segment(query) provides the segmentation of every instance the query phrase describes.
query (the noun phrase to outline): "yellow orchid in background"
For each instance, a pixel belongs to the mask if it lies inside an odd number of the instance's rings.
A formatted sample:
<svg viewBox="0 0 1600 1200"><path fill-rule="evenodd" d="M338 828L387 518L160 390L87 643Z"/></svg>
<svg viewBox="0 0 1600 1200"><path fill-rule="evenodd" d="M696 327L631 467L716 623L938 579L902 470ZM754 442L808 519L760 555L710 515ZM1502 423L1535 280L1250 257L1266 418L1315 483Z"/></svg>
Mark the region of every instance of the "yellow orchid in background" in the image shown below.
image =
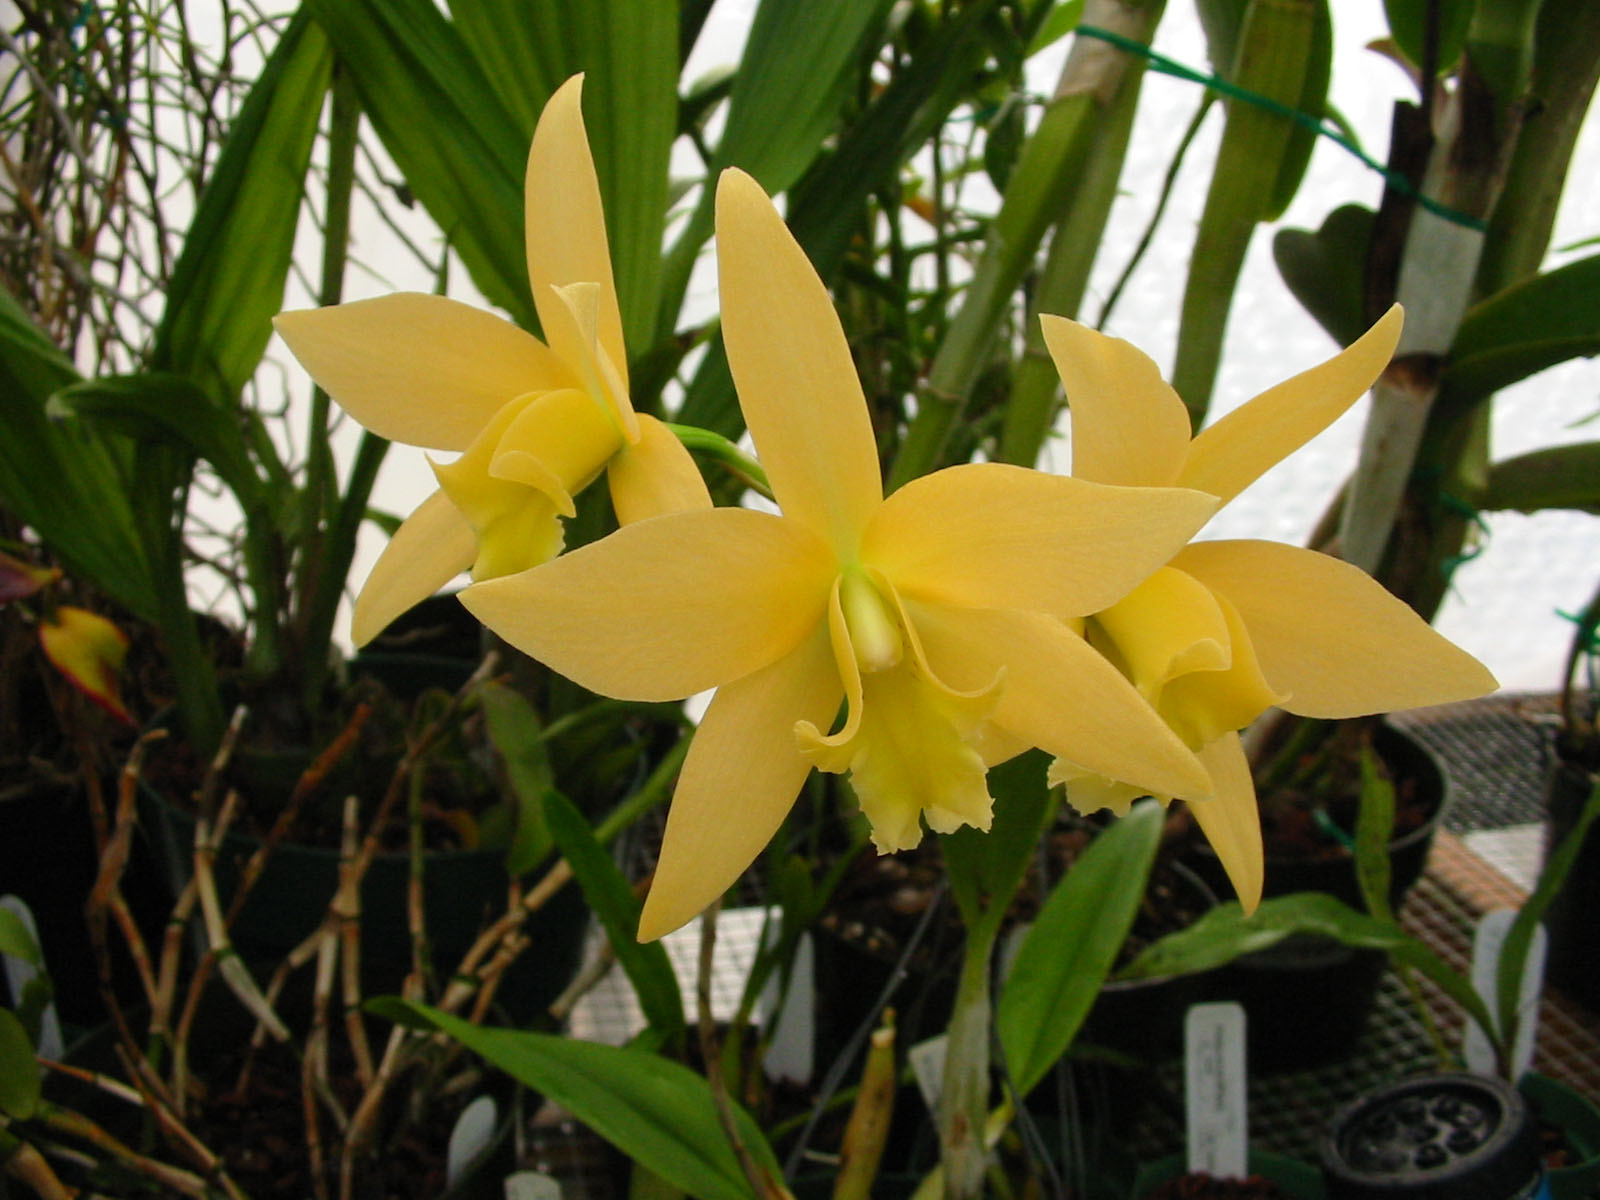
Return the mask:
<svg viewBox="0 0 1600 1200"><path fill-rule="evenodd" d="M1196 799L1190 810L1222 861L1247 911L1259 900L1262 887L1262 841L1253 780L1237 733L1272 704L1307 717L1342 718L1467 699L1492 691L1497 683L1481 663L1449 642L1363 571L1330 556L1295 546L1256 540L1218 540L1192 543L1117 603L1089 617L1087 638L1121 669L1207 767L1214 792L1209 800L1165 792L1160 798ZM1191 439L1188 411L1148 357L1131 345L1060 317L1042 317L1045 341L1062 378L1072 413L1073 476L1102 483L1196 489L1227 503L1269 468L1323 430L1365 393L1391 359L1403 319L1397 306L1339 355L1266 391ZM1107 806L1122 812L1141 793L1066 755L1052 767L1052 779L1067 784L1069 801L1084 811Z"/></svg>
<svg viewBox="0 0 1600 1200"><path fill-rule="evenodd" d="M1107 607L1163 562L1210 516L1216 502L1191 490L1115 488L1002 464L961 465L921 478L884 499L873 432L842 328L823 284L758 184L732 169L718 183L716 214L723 333L740 404L781 513L729 508L675 513L632 525L548 564L468 588L461 597L470 611L512 644L592 690L621 699L666 701L717 687L681 773L639 935L651 940L686 922L724 892L774 835L811 767L847 771L882 852L916 844L924 817L936 832L990 824L986 768L1035 744L1146 788L1184 792L1210 786L1201 764L1135 691L1067 622Z"/></svg>
<svg viewBox="0 0 1600 1200"><path fill-rule="evenodd" d="M400 614L469 567L476 581L509 574L555 557L563 546L560 518L574 515L573 497L604 471L618 518L624 523L676 509L710 506L709 494L688 452L659 420L633 411L629 396L627 362L596 174L582 117L580 74L552 94L534 133L526 175L526 249L532 294L548 345L496 315L438 296L408 293L279 315L274 326L313 379L363 426L386 438L431 449L463 452L452 464L433 464L440 486L399 528L356 599L353 638L362 645Z"/></svg>

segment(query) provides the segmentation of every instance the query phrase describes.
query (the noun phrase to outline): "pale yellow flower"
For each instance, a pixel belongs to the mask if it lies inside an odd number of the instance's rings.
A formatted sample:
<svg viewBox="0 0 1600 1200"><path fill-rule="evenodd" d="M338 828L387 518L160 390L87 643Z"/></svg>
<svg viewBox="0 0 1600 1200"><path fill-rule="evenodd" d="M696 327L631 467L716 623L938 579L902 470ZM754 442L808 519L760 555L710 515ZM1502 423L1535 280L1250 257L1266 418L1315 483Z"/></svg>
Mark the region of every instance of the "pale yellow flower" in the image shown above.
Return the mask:
<svg viewBox="0 0 1600 1200"><path fill-rule="evenodd" d="M1190 806L1248 910L1259 900L1262 884L1262 842L1254 786L1237 732L1272 704L1307 717L1342 718L1466 699L1492 690L1497 683L1481 663L1449 642L1364 572L1330 556L1288 545L1251 539L1194 542L1114 605L1089 617L1088 640L1113 660L1207 766L1214 793ZM1393 354L1403 319L1397 306L1337 356L1263 393L1192 438L1187 410L1151 360L1132 345L1060 317L1042 317L1046 343L1061 374L1072 415L1073 476L1098 482L1201 490L1227 503L1265 471L1328 426L1371 386ZM1051 771L1077 807L1122 810L1141 793L1066 755Z"/></svg>
<svg viewBox="0 0 1600 1200"><path fill-rule="evenodd" d="M316 382L362 425L383 437L431 449L462 452L453 463L433 465L440 486L397 531L356 599L352 637L362 645L400 614L469 567L477 581L519 571L557 556L564 542L560 518L574 515L573 497L605 471L618 518L624 523L671 510L710 506L705 485L687 452L660 420L634 412L629 397L627 359L597 180L580 108L581 75L558 88L543 111L530 148L526 180L526 252L533 298L548 344L495 315L440 296L408 293L279 315L274 326Z"/></svg>
<svg viewBox="0 0 1600 1200"><path fill-rule="evenodd" d="M681 773L639 935L652 939L682 924L723 893L773 836L813 765L850 776L881 851L916 844L924 818L935 831L990 824L986 767L1034 745L1153 790L1208 789L1201 764L1135 691L1067 622L1110 605L1168 558L1210 515L1213 499L1180 489L1121 489L999 464L965 465L927 475L884 499L873 433L843 331L822 283L757 183L731 170L720 179L716 211L723 333L741 407L782 514L732 508L676 513L635 524L541 567L467 588L465 606L512 644L594 691L623 699L665 701L717 687Z"/></svg>

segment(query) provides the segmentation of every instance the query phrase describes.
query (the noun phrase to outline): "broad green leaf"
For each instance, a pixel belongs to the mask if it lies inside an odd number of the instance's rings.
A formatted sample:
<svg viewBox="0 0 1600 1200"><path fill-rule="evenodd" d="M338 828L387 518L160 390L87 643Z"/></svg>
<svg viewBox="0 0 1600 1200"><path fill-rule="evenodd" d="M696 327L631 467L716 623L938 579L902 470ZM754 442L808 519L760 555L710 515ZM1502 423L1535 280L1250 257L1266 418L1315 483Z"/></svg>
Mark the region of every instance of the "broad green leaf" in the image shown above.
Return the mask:
<svg viewBox="0 0 1600 1200"><path fill-rule="evenodd" d="M1487 1009L1468 980L1397 923L1357 912L1326 893L1302 892L1264 900L1253 915L1246 918L1237 902L1229 902L1211 910L1187 929L1168 935L1148 947L1115 977L1130 979L1190 974L1220 967L1240 956L1268 948L1292 934L1311 934L1331 938L1351 947L1386 951L1397 961L1424 975L1485 1027L1490 1028Z"/></svg>
<svg viewBox="0 0 1600 1200"><path fill-rule="evenodd" d="M1376 758L1369 746L1362 751L1360 766L1360 801L1354 847L1358 881L1367 909L1373 916L1392 920L1393 914L1390 899L1392 869L1388 849L1393 833L1395 817L1395 793L1393 784L1380 773Z"/></svg>
<svg viewBox="0 0 1600 1200"><path fill-rule="evenodd" d="M545 818L545 800L553 785L553 776L537 713L531 704L514 689L492 682L476 691L483 710L488 740L499 755L516 805L516 822L510 834L506 866L509 874L517 878L538 866L554 845Z"/></svg>
<svg viewBox="0 0 1600 1200"><path fill-rule="evenodd" d="M978 932L980 925L991 927L987 937L995 933L1036 851L1043 828L1054 812L1055 793L1046 780L1049 756L1033 749L990 770L987 783L994 801L992 827L986 832L967 826L952 834L941 836L952 892L974 937L986 936Z"/></svg>
<svg viewBox="0 0 1600 1200"><path fill-rule="evenodd" d="M291 20L229 131L211 178L206 183L168 289L168 305L157 331L151 366L189 376L215 395L232 401L254 374L271 334L270 318L281 309L312 147L330 79L332 56L325 38L302 10Z"/></svg>
<svg viewBox="0 0 1600 1200"><path fill-rule="evenodd" d="M369 1009L396 1021L438 1029L522 1083L561 1105L627 1156L698 1200L748 1200L751 1189L720 1125L708 1081L680 1064L637 1049L615 1047L552 1035L483 1027L420 1004L386 998L370 1002ZM734 1117L742 1142L757 1163L775 1180L780 1176L771 1148L751 1117L735 1104Z"/></svg>
<svg viewBox="0 0 1600 1200"><path fill-rule="evenodd" d="M479 64L478 71L514 116L526 146L549 95L574 73L585 72L583 109L604 205L612 262L627 343L633 356L650 348L658 302L671 147L677 134L678 6L653 0L550 0L532 5L523 0L453 0L450 6L457 29Z"/></svg>
<svg viewBox="0 0 1600 1200"><path fill-rule="evenodd" d="M43 966L42 954L36 940L20 916L8 908L0 907L0 953L22 961L38 968Z"/></svg>
<svg viewBox="0 0 1600 1200"><path fill-rule="evenodd" d="M25 1120L32 1116L38 1107L41 1092L39 1069L33 1047L20 1020L10 1009L0 1008L0 1112L12 1119Z"/></svg>
<svg viewBox="0 0 1600 1200"><path fill-rule="evenodd" d="M50 398L46 410L49 417L78 417L125 435L138 444L160 443L182 449L189 457L207 460L247 510L264 500L262 484L249 458L237 415L188 377L160 371L139 375L89 380L63 388Z"/></svg>
<svg viewBox="0 0 1600 1200"><path fill-rule="evenodd" d="M1567 359L1600 355L1600 255L1593 255L1510 286L1474 306L1463 319L1443 375L1443 383L1458 394L1478 398Z"/></svg>
<svg viewBox="0 0 1600 1200"><path fill-rule="evenodd" d="M1437 40L1434 62L1436 75L1452 71L1460 58L1475 5L1475 0L1384 0L1383 6L1394 43L1412 64L1420 69L1424 61L1428 13L1430 7L1436 10Z"/></svg>
<svg viewBox="0 0 1600 1200"><path fill-rule="evenodd" d="M651 1025L667 1037L682 1032L685 1022L678 984L664 946L658 941L642 944L637 940L641 903L607 851L599 841L585 818L567 798L553 789L546 794L545 813L550 832L582 890L588 904L603 925L616 956L637 993L642 1011Z"/></svg>
<svg viewBox="0 0 1600 1200"><path fill-rule="evenodd" d="M1231 72L1236 61L1240 35L1250 0L1196 0L1196 8L1207 44L1207 58L1216 74L1226 76Z"/></svg>
<svg viewBox="0 0 1600 1200"><path fill-rule="evenodd" d="M64 427L47 419L43 409L50 394L80 378L70 362L34 324L8 292L0 288L0 425L0 503L33 528L72 573L91 583L146 620L154 615L158 603L121 476L131 449L82 426Z"/></svg>
<svg viewBox="0 0 1600 1200"><path fill-rule="evenodd" d="M1600 514L1600 441L1550 447L1491 464L1484 494L1479 503L1479 508L1490 511L1511 510L1528 513L1557 508L1575 509Z"/></svg>
<svg viewBox="0 0 1600 1200"><path fill-rule="evenodd" d="M1273 238L1273 255L1282 279L1302 306L1341 346L1348 346L1366 330L1364 287L1365 265L1374 216L1371 210L1352 204L1333 209L1316 232L1289 228L1279 229Z"/></svg>
<svg viewBox="0 0 1600 1200"><path fill-rule="evenodd" d="M1161 833L1164 812L1155 801L1146 801L1098 835L1050 894L1018 952L1000 996L995 1021L1018 1094L1025 1095L1045 1074L1071 1043L1093 1005L1138 912Z"/></svg>
<svg viewBox="0 0 1600 1200"><path fill-rule="evenodd" d="M1084 0L1061 0L1053 6L1028 45L1027 53L1030 58L1077 28L1083 16Z"/></svg>
<svg viewBox="0 0 1600 1200"><path fill-rule="evenodd" d="M439 225L483 294L530 331L538 328L526 272L523 224L523 181L530 138L487 80L484 65L475 58L458 31L429 0L307 0L307 6L327 33L344 67L353 74L364 110L405 179L406 186Z"/></svg>

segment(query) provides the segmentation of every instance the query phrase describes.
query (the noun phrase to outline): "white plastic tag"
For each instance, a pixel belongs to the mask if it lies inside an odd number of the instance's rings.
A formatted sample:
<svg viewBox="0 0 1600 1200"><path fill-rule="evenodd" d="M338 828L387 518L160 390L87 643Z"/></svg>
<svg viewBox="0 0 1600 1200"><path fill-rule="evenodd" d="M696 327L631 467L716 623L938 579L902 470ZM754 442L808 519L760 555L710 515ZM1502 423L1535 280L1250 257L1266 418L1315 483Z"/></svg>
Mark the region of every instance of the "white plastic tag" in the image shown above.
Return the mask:
<svg viewBox="0 0 1600 1200"><path fill-rule="evenodd" d="M1516 1036L1510 1054L1510 1079L1519 1079L1531 1066L1538 1015L1538 1000L1542 990L1547 948L1547 934L1542 925L1535 928L1524 962L1518 996L1518 1015ZM1498 1025L1497 976L1505 940L1517 913L1510 909L1497 909L1482 916L1475 932L1471 968L1471 983ZM1496 1075L1498 1071L1494 1050L1489 1038L1476 1022L1468 1020L1463 1037L1463 1055L1469 1070L1482 1075Z"/></svg>
<svg viewBox="0 0 1600 1200"><path fill-rule="evenodd" d="M1245 1016L1242 1006L1235 1002L1191 1005L1185 1017L1185 1092L1188 1172L1201 1173L1217 1178L1244 1178L1247 1174L1247 1142Z"/></svg>
<svg viewBox="0 0 1600 1200"><path fill-rule="evenodd" d="M940 1035L912 1046L907 1053L907 1058L924 1101L930 1112L937 1114L941 1091L948 1040L947 1035Z"/></svg>

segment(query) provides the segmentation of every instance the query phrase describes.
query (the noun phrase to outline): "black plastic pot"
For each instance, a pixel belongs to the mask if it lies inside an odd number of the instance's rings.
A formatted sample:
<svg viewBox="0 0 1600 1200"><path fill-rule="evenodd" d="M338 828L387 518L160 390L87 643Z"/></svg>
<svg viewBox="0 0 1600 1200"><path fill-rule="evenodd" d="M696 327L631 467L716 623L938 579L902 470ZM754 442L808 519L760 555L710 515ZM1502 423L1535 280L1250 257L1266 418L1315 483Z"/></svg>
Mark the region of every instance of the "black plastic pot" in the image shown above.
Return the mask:
<svg viewBox="0 0 1600 1200"><path fill-rule="evenodd" d="M1271 1072L1306 1069L1346 1057L1366 1027L1387 962L1382 951L1352 949L1330 938L1297 934L1264 951L1243 956L1209 976L1208 999L1239 1001L1246 1009L1249 1063L1252 1071ZM1396 912L1421 874L1447 804L1444 776L1432 753L1402 730L1384 723L1375 731L1374 746L1396 783L1411 787L1428 815L1422 823L1391 841L1389 851L1391 875L1390 902ZM1316 858L1267 856L1263 894L1268 897L1306 891L1326 892L1359 911L1365 911L1352 853L1347 852ZM1198 874L1225 896L1232 893L1217 858L1207 850L1188 860Z"/></svg>
<svg viewBox="0 0 1600 1200"><path fill-rule="evenodd" d="M1328 1200L1529 1200L1547 1193L1536 1122L1531 1108L1517 1091L1502 1080L1463 1074L1444 1074L1403 1081L1373 1092L1342 1112L1329 1127L1320 1146Z"/></svg>

